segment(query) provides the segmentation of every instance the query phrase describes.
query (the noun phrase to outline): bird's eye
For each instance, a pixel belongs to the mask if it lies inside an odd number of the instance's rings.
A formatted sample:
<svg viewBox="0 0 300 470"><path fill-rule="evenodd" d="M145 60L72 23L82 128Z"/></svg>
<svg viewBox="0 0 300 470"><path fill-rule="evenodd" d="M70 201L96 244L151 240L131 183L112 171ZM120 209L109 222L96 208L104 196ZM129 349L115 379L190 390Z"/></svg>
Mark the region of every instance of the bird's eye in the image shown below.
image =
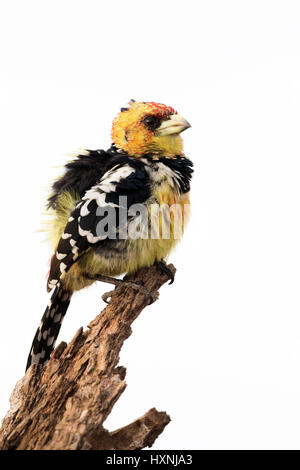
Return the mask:
<svg viewBox="0 0 300 470"><path fill-rule="evenodd" d="M161 122L159 118L153 115L146 115L148 116L144 117L142 121L149 130L153 131L159 127Z"/></svg>

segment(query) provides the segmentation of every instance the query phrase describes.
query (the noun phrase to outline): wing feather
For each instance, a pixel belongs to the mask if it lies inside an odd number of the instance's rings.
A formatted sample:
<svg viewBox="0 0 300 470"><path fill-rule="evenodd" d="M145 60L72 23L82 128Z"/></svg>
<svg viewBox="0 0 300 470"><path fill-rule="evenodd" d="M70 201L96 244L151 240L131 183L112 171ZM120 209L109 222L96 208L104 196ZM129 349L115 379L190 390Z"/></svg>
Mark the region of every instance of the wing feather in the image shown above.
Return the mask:
<svg viewBox="0 0 300 470"><path fill-rule="evenodd" d="M119 211L120 209L119 196L127 196L127 207L134 203L141 203L146 201L150 195L150 189L149 176L141 162L135 162L123 162L115 165L102 176L99 182L86 191L72 212L58 244L57 249L51 260L50 272L47 285L48 292L55 287L62 277L80 257L85 253L87 249L98 244L107 237L107 234L99 234L97 231L98 224L103 219L105 212L112 208L116 211L116 223L115 232L118 233L119 223Z"/></svg>

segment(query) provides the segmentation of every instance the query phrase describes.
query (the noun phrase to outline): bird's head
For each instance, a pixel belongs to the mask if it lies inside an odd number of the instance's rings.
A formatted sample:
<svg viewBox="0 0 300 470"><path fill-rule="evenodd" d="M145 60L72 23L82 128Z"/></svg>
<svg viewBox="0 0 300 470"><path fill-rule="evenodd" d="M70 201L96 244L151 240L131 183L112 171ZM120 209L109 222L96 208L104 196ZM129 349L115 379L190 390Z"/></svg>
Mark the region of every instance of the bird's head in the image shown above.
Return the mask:
<svg viewBox="0 0 300 470"><path fill-rule="evenodd" d="M136 102L132 99L127 108L122 108L121 111L113 121L112 132L112 139L115 145L126 152L130 155L138 157L147 154L169 157L182 154L183 146L182 139L179 134L191 125L171 107L159 103L149 102Z"/></svg>

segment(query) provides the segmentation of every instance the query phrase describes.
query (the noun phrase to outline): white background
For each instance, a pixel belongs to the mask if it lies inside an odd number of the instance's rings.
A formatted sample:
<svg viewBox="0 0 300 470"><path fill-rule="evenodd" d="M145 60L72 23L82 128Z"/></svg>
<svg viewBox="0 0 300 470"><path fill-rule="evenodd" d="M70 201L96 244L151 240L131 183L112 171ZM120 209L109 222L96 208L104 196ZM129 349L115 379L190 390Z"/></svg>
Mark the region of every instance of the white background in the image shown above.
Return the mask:
<svg viewBox="0 0 300 470"><path fill-rule="evenodd" d="M123 347L120 364L127 366L127 388L106 424L111 430L128 423L154 406L169 413L173 419L155 444L155 449L257 449L300 448L300 225L299 221L300 27L300 10L298 1L130 1L4 1L0 6L1 82L0 94L1 172L1 250L0 416L7 412L9 395L16 381L22 376L32 338L49 298L45 289L47 262L51 253L39 231L47 186L65 160L65 155L80 148L107 148L110 144L110 128L113 117L129 99L159 101L174 107L194 126L183 134L186 154L194 161L195 171L192 188L192 219L183 241L170 259L178 269L175 285L162 288L159 302L147 308L133 325L133 334ZM97 285L75 295L61 331L60 340L70 340L79 327L88 323L103 307L101 295L108 287Z"/></svg>

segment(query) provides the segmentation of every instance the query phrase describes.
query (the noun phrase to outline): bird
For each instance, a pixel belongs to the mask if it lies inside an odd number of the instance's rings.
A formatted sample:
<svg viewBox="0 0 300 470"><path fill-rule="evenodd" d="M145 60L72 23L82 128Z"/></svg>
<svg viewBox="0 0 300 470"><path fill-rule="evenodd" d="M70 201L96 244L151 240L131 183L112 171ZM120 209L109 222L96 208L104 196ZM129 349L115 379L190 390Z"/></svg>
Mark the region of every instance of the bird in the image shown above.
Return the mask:
<svg viewBox="0 0 300 470"><path fill-rule="evenodd" d="M64 173L53 182L46 206L49 215L48 234L53 250L47 282L47 292L53 291L32 343L26 366L26 370L33 364L43 364L48 361L52 352L73 293L89 286L97 281L107 282L117 286L128 285L147 296L151 304L151 295L142 285L114 277L126 273L134 273L140 268L156 264L169 275L170 281L173 282L173 274L168 267L165 260L178 241L174 234L175 214L161 209L175 205L180 211L183 229L187 222L190 202L189 193L194 164L183 152L183 143L181 132L192 126L170 106L160 103L131 100L126 107L122 108L113 121L111 133L112 144L108 150L82 150L64 165ZM141 227L141 210L136 212L127 210L136 206L145 210L148 216L152 207L156 208L156 221L159 226L155 236L137 236ZM161 236L162 227L168 222L170 227L166 237ZM146 223L146 232L150 230L149 219ZM102 297L107 302L111 292ZM110 230L102 229L108 226L110 222Z"/></svg>

